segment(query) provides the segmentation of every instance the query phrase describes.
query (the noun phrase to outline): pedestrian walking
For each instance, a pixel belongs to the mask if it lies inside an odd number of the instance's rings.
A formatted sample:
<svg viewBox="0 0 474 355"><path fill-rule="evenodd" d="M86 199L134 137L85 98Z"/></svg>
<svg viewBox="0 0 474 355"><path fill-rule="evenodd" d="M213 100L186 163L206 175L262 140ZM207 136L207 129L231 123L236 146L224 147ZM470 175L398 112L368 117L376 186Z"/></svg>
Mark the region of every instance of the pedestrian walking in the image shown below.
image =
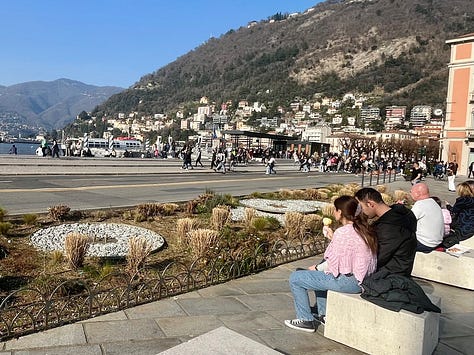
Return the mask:
<svg viewBox="0 0 474 355"><path fill-rule="evenodd" d="M51 148L52 153L52 157L53 159L56 155L56 157L59 158L59 146L56 140L53 140L52 149Z"/></svg>
<svg viewBox="0 0 474 355"><path fill-rule="evenodd" d="M201 161L202 152L201 151L200 147L197 147L197 157L195 163L195 167L197 167L198 163L199 163L202 168L203 166L203 165Z"/></svg>

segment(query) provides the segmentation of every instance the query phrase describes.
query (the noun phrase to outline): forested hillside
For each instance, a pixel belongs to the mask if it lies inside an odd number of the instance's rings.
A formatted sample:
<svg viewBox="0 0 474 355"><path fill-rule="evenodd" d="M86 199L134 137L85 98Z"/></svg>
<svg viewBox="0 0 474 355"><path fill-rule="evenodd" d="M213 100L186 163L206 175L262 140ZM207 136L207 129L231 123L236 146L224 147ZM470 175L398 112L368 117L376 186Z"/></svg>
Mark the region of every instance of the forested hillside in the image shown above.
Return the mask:
<svg viewBox="0 0 474 355"><path fill-rule="evenodd" d="M236 101L241 99L273 103L272 107L286 105L296 97L309 99L317 92L333 97L349 91L372 94L375 103L404 105L423 104L445 107L449 48L444 41L474 31L474 8L472 0L353 0L349 1L326 1L297 16L290 17L285 14L269 14L269 18L252 26L243 25L240 29L230 30L219 38L214 38L153 73L144 75L134 86L112 97L94 111L98 116L135 111L143 114L169 113L205 95L218 104L230 100Z"/></svg>

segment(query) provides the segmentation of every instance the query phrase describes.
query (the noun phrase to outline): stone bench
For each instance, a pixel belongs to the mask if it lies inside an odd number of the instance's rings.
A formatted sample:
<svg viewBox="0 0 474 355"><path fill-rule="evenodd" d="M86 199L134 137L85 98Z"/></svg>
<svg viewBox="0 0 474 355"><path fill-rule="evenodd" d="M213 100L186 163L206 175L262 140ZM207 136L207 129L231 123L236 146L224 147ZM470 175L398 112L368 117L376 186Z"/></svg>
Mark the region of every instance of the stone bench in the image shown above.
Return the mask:
<svg viewBox="0 0 474 355"><path fill-rule="evenodd" d="M474 236L472 236L472 237L458 243L464 246L468 247L472 249L474 249Z"/></svg>
<svg viewBox="0 0 474 355"><path fill-rule="evenodd" d="M423 253L417 252L415 258L412 276L428 280L446 284L471 290L474 290L474 251L467 252L459 257L452 256L444 252L433 251L429 253Z"/></svg>
<svg viewBox="0 0 474 355"><path fill-rule="evenodd" d="M438 343L440 313L426 312L417 314L403 310L399 312L391 311L361 298L359 294L348 294L329 291L327 299L326 320L324 336L335 341L369 354L392 354L409 355L432 354ZM440 307L440 297L429 296L433 303Z"/></svg>

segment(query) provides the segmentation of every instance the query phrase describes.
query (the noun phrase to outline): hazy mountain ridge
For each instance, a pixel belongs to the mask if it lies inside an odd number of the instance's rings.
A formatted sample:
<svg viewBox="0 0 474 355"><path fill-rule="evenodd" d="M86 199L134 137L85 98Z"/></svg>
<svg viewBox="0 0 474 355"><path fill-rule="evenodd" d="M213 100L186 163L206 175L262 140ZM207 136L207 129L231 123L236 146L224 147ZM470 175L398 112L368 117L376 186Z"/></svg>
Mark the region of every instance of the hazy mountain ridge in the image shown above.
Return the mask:
<svg viewBox="0 0 474 355"><path fill-rule="evenodd" d="M334 96L351 90L368 93L381 92L385 100L397 104L431 104L435 106L444 106L446 97L447 75L447 64L449 60L449 46L445 45L446 40L474 31L474 8L471 0L377 0L353 1L329 1L316 5L313 10L281 21L261 21L254 26L231 30L219 38L212 38L202 45L153 73L144 76L132 87L112 97L96 109L98 115L136 111L146 114L168 111L205 96L217 101L246 99L258 101L273 101L277 104L286 104L297 96L307 98L318 92Z"/></svg>
<svg viewBox="0 0 474 355"><path fill-rule="evenodd" d="M17 113L21 118L21 122L29 125L33 127L42 127L48 130L55 129L60 129L70 122L74 120L75 116L82 111L90 111L95 107L106 100L112 95L121 92L123 88L108 86L101 87L87 84L77 81L66 79L59 79L51 82L41 81L35 81L0 87L0 113L7 114Z"/></svg>

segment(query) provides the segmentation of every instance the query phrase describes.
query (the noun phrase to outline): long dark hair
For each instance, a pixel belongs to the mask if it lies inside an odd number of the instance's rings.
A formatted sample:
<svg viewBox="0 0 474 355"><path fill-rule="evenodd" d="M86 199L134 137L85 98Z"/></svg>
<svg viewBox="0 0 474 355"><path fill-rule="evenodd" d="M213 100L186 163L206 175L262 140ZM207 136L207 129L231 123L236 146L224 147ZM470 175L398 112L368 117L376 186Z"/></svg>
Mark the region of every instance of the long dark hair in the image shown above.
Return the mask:
<svg viewBox="0 0 474 355"><path fill-rule="evenodd" d="M339 197L334 201L334 205L336 209L341 211L341 215L347 220L353 222L353 226L356 231L363 239L372 252L376 254L378 245L376 236L375 231L372 226L370 226L366 217L362 211L357 200L353 196L344 195Z"/></svg>

